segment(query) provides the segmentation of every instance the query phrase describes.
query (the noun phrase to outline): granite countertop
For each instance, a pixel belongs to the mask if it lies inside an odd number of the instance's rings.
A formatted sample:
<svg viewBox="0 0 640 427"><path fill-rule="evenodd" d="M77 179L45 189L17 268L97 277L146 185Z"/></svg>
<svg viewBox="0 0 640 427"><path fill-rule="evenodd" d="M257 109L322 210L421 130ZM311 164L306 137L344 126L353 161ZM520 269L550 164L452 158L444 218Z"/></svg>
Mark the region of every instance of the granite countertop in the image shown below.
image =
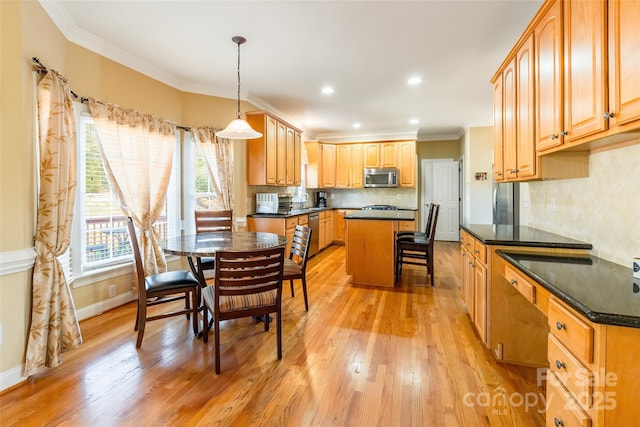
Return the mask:
<svg viewBox="0 0 640 427"><path fill-rule="evenodd" d="M460 227L487 245L517 246L550 248L581 249L591 250L593 246L589 243L583 242L526 226L495 225L487 224L463 224Z"/></svg>
<svg viewBox="0 0 640 427"><path fill-rule="evenodd" d="M633 279L632 269L593 256L575 257L553 255L549 253L529 254L497 250L497 254L519 269L558 298L594 323L640 328L640 279Z"/></svg>
<svg viewBox="0 0 640 427"><path fill-rule="evenodd" d="M390 220L413 221L415 220L413 211L407 210L361 210L345 215L344 219L354 219L377 220Z"/></svg>

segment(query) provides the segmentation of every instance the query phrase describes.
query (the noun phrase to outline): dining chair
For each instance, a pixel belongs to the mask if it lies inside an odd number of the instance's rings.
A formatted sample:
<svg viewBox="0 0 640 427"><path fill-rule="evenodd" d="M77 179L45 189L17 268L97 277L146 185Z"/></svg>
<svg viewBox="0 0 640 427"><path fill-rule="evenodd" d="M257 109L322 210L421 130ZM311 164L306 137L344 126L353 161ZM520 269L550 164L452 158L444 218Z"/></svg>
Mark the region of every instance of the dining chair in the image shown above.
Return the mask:
<svg viewBox="0 0 640 427"><path fill-rule="evenodd" d="M416 230L401 230L396 233L396 237L426 237L431 227L432 216L434 207L434 203L430 203L426 205L428 208L427 218L425 230L424 232Z"/></svg>
<svg viewBox="0 0 640 427"><path fill-rule="evenodd" d="M213 316L214 339L215 345L215 373L220 374L220 322L225 320L256 316L264 316L264 326L265 332L269 330L270 313L276 313L276 325L277 359L282 359L281 316L281 303L284 257L284 246L272 248L243 251L220 251L215 254L215 272L213 286L205 287L202 292L206 308L203 312L204 342L208 342L208 335L210 327L208 319L209 310Z"/></svg>
<svg viewBox="0 0 640 427"><path fill-rule="evenodd" d="M137 312L134 330L138 332L136 344L136 348L141 348L146 322L185 314L188 319L192 319L194 335L198 335L198 311L200 296L200 283L192 273L184 270L172 271L146 276L144 270L134 224L131 217L127 217L127 225L130 243L134 258L137 281ZM185 300L185 308L148 316L148 307L180 300Z"/></svg>
<svg viewBox="0 0 640 427"><path fill-rule="evenodd" d="M214 232L221 231L232 231L233 217L233 210L209 211L198 211L194 211L195 221L195 229L196 233ZM214 270L214 257L201 257L201 266L202 270ZM188 257L187 260L193 273L197 274L195 263L192 257Z"/></svg>
<svg viewBox="0 0 640 427"><path fill-rule="evenodd" d="M435 203L429 219L430 226L426 237L418 235L416 236L410 236L398 237L395 242L396 268L395 266L396 278L399 279L402 273L402 268L403 264L411 264L415 265L426 266L427 272L430 276L430 283L433 288L434 284L434 245L435 235L439 210L440 205Z"/></svg>
<svg viewBox="0 0 640 427"><path fill-rule="evenodd" d="M284 260L284 272L283 281L290 280L291 296L294 297L294 285L293 281L297 279L301 279L305 305L305 310L308 311L308 302L306 276L306 269L312 230L306 226L296 225L294 232L289 254L289 257Z"/></svg>

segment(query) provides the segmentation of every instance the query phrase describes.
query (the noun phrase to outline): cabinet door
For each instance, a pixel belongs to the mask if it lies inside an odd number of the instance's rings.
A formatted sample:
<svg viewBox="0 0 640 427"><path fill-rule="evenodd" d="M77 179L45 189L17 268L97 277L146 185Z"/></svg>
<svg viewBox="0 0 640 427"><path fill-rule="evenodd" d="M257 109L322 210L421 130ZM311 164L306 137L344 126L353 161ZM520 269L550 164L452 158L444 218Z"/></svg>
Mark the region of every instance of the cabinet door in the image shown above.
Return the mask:
<svg viewBox="0 0 640 427"><path fill-rule="evenodd" d="M505 179L513 179L517 177L516 138L516 85L515 56L505 68L503 72L503 163Z"/></svg>
<svg viewBox="0 0 640 427"><path fill-rule="evenodd" d="M350 187L351 163L351 146L344 144L342 145L336 145L336 157L335 184L336 188L346 188Z"/></svg>
<svg viewBox="0 0 640 427"><path fill-rule="evenodd" d="M342 242L346 241L345 240L345 222L344 217L347 211L343 210L337 210L334 215L335 221L335 231L334 240Z"/></svg>
<svg viewBox="0 0 640 427"><path fill-rule="evenodd" d="M364 168L363 163L363 148L361 144L355 144L351 146L351 161L350 170L351 188L362 188L364 176L363 171Z"/></svg>
<svg viewBox="0 0 640 427"><path fill-rule="evenodd" d="M611 127L640 119L640 33L638 29L640 25L640 1L609 0L608 5L609 24L608 29L609 57L608 63L609 69L609 113L614 115L608 120Z"/></svg>
<svg viewBox="0 0 640 427"><path fill-rule="evenodd" d="M295 160L296 156L295 147L295 131L287 126L286 129L286 152L285 156L286 160L285 177L285 182L287 186L293 186L295 181Z"/></svg>
<svg viewBox="0 0 640 427"><path fill-rule="evenodd" d="M533 35L530 35L516 54L516 110L517 114L516 129L516 173L519 178L531 177L535 175L536 151L535 152L534 105L534 54Z"/></svg>
<svg viewBox="0 0 640 427"><path fill-rule="evenodd" d="M363 158L364 164L364 168L375 168L379 167L380 163L380 151L378 143L364 144L364 154Z"/></svg>
<svg viewBox="0 0 640 427"><path fill-rule="evenodd" d="M301 133L297 131L294 131L294 174L293 172L294 180L293 185L297 186L301 184L301 170L302 148Z"/></svg>
<svg viewBox="0 0 640 427"><path fill-rule="evenodd" d="M414 188L416 185L416 150L415 141L406 141L404 142L398 143L397 151L398 155L398 166L400 174L399 181L399 187Z"/></svg>
<svg viewBox="0 0 640 427"><path fill-rule="evenodd" d="M493 174L495 182L504 180L503 149L503 76L501 73L493 83L493 108L494 116L493 126L494 148L494 157Z"/></svg>
<svg viewBox="0 0 640 427"><path fill-rule="evenodd" d="M503 142L502 107L502 72L493 83L493 181L500 181L504 180Z"/></svg>
<svg viewBox="0 0 640 427"><path fill-rule="evenodd" d="M383 143L379 144L380 156L380 167L385 168L389 168L398 167L397 158L397 153L398 143Z"/></svg>
<svg viewBox="0 0 640 427"><path fill-rule="evenodd" d="M535 102L536 114L536 147L538 151L561 145L563 140L562 127L562 107L563 103L562 92L562 33L561 2L557 0L552 5L536 27L534 32L536 87L536 98Z"/></svg>
<svg viewBox="0 0 640 427"><path fill-rule="evenodd" d="M573 141L587 135L607 130L607 122L604 117L605 107L606 67L604 63L606 48L606 0L586 1L574 1L563 1L564 31L564 102L565 110L564 117L565 143Z"/></svg>
<svg viewBox="0 0 640 427"><path fill-rule="evenodd" d="M321 144L322 167L322 171L321 175L322 179L321 187L335 187L335 173L336 149L335 145L329 144Z"/></svg>
<svg viewBox="0 0 640 427"><path fill-rule="evenodd" d="M276 163L276 184L281 185L286 185L286 167L287 139L287 126L282 123L277 122Z"/></svg>
<svg viewBox="0 0 640 427"><path fill-rule="evenodd" d="M278 122L273 118L267 115L266 118L265 152L266 160L266 185L276 185L277 177L277 128Z"/></svg>
<svg viewBox="0 0 640 427"><path fill-rule="evenodd" d="M474 305L475 303L474 312L474 323L477 330L482 341L486 343L487 341L487 271L485 266L476 259L475 262L474 275Z"/></svg>

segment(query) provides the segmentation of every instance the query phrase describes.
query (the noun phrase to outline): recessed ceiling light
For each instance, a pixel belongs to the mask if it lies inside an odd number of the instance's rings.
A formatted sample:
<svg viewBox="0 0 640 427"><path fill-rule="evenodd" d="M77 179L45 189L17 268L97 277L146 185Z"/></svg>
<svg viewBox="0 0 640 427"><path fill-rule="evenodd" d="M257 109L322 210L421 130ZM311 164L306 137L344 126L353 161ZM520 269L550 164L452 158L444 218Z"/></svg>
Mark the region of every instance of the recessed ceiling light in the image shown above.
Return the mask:
<svg viewBox="0 0 640 427"><path fill-rule="evenodd" d="M355 124L354 122L353 126L352 124L353 128L359 128L361 127L361 123L356 122Z"/></svg>
<svg viewBox="0 0 640 427"><path fill-rule="evenodd" d="M330 86L326 86L321 89L322 93L326 95L330 95L334 93L334 88Z"/></svg>
<svg viewBox="0 0 640 427"><path fill-rule="evenodd" d="M410 124L418 124L419 122L419 120L414 118L415 119L411 119L410 122Z"/></svg>
<svg viewBox="0 0 640 427"><path fill-rule="evenodd" d="M407 82L408 84L414 86L419 84L422 83L422 78L418 76L413 76L409 78Z"/></svg>

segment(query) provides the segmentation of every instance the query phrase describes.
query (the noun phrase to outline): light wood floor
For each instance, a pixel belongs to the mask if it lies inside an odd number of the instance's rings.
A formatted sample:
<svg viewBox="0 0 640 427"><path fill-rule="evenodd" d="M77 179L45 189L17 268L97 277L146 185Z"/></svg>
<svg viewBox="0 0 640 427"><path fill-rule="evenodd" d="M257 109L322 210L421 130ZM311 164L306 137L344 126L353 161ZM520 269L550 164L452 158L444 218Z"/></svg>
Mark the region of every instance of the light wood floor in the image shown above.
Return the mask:
<svg viewBox="0 0 640 427"><path fill-rule="evenodd" d="M344 271L344 247L332 246L310 260L308 270L310 312L305 312L299 282L293 299L285 285L283 308L283 359L276 360L275 327L264 333L263 325L247 319L226 322L222 333L221 376L214 375L212 338L207 346L192 335L189 322L181 317L148 323L141 350L135 350L134 302L81 323L84 345L63 355L63 366L50 370L0 395L0 425L139 426L221 425L352 426L534 426L545 424L541 406L525 409L524 396L529 401L544 390L535 387L535 370L498 364L476 337L460 296L459 249L458 243L436 242L436 287L431 289L422 267L405 266L401 285L392 290L352 287Z"/></svg>

